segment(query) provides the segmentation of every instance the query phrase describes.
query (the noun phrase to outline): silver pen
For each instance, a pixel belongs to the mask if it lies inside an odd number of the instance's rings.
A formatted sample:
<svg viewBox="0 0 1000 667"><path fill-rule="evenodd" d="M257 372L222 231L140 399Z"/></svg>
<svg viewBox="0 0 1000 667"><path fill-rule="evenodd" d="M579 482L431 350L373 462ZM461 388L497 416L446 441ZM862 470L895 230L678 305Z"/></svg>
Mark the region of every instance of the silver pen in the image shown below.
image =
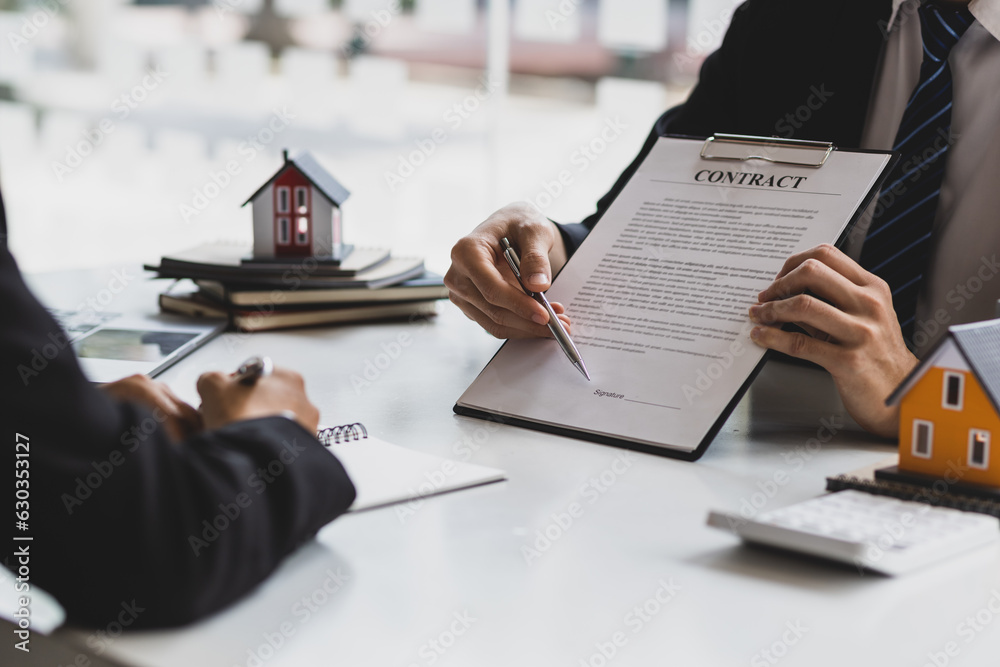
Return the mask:
<svg viewBox="0 0 1000 667"><path fill-rule="evenodd" d="M504 249L504 256L511 269L525 293L543 306L549 315L548 326L560 347L574 366L590 381L591 379L580 353L562 324L544 293L530 291L524 284L521 277L519 258L507 238L503 238L501 242Z"/></svg>
<svg viewBox="0 0 1000 667"><path fill-rule="evenodd" d="M246 386L253 386L261 378L271 375L273 371L273 362L268 356L256 356L248 359L239 367L232 377L239 383Z"/></svg>

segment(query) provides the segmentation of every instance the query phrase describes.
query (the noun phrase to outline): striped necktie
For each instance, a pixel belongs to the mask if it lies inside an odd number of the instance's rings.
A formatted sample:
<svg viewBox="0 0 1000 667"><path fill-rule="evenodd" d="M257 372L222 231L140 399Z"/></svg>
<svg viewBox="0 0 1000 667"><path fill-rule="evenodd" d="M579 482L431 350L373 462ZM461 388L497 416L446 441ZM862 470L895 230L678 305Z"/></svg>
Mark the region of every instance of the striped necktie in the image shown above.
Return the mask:
<svg viewBox="0 0 1000 667"><path fill-rule="evenodd" d="M919 81L907 105L893 146L902 156L888 178L879 198L860 258L861 266L885 279L892 291L894 307L906 341L910 344L914 331L916 307L923 276L928 266L931 248L931 237L951 139L950 134L953 102L952 79L948 58L951 51L974 20L967 7L949 8L925 1L919 9L923 42L923 57Z"/></svg>

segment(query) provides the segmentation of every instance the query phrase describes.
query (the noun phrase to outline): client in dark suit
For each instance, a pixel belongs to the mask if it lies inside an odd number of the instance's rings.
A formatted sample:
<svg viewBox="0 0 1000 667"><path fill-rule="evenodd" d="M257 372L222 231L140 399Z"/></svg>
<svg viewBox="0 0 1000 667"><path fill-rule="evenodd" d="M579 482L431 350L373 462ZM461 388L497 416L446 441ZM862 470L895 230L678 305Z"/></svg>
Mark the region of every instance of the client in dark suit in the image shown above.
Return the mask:
<svg viewBox="0 0 1000 667"><path fill-rule="evenodd" d="M356 492L340 462L314 438L319 413L307 398L300 375L281 369L249 388L217 372L201 376L197 387L203 401L200 413L179 400L163 385L135 377L100 390L85 380L64 332L26 287L6 246L6 224L0 199L0 383L2 436L7 452L3 476L22 500L9 521L15 536L31 536L31 541L4 540L0 556L12 571L54 595L65 606L71 622L101 627L119 619L125 609L131 627L171 626L192 622L233 602L262 582L288 554L349 507ZM20 533L15 522L24 519L27 529Z"/></svg>

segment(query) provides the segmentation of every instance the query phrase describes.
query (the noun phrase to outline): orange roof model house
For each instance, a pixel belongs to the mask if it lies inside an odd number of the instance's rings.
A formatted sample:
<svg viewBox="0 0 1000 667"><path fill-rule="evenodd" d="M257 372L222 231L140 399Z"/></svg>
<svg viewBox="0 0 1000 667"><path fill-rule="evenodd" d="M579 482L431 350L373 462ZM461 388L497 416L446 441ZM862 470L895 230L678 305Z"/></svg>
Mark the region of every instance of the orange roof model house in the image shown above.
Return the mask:
<svg viewBox="0 0 1000 667"><path fill-rule="evenodd" d="M1000 496L1000 389L1000 319L950 327L948 333L890 396L886 404L900 404L899 467L877 471L878 478L924 486L947 483L947 491L975 495Z"/></svg>

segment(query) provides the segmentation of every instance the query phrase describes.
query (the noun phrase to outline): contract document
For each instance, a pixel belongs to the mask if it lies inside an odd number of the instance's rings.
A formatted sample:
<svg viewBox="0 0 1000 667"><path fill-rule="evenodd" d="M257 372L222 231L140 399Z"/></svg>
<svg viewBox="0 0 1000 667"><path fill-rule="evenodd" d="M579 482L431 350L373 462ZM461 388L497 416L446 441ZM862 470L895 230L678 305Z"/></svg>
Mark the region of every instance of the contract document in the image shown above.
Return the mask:
<svg viewBox="0 0 1000 667"><path fill-rule="evenodd" d="M759 292L770 285L789 256L820 244L842 242L878 191L895 157L887 152L828 150L817 165L814 151L770 144L764 150L730 145L733 159L708 159L702 156L711 141L666 137L659 139L638 170L552 284L547 298L565 305L572 324L571 334L592 376L590 383L571 365L553 339L508 340L455 405L455 412L694 461L702 455L765 361L765 350L751 341L748 312Z"/></svg>

